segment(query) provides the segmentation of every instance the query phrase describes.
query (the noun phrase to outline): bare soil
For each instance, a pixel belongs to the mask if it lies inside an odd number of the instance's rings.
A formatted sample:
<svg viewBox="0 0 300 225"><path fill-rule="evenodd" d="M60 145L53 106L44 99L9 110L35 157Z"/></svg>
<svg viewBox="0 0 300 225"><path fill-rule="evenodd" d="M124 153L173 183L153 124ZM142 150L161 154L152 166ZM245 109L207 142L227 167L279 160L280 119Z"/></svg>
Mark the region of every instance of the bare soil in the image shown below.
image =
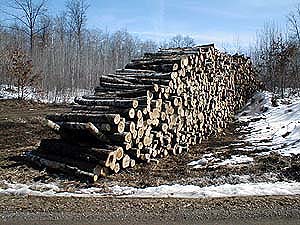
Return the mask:
<svg viewBox="0 0 300 225"><path fill-rule="evenodd" d="M54 105L12 100L0 100L0 178L9 182L29 183L37 181L49 182L54 181L60 183L68 191L78 188L94 186L103 187L116 185L141 187L154 186L165 184L192 184L202 186L229 183L233 184L241 182L242 177L247 177L248 181L300 180L300 157L296 155L288 158L274 153L267 156L258 156L251 152L237 152L229 144L238 142L238 135L234 128L240 124L233 125L222 137L213 137L209 140L205 140L201 145L195 146L188 152L177 156L170 156L148 164L139 164L134 168L128 169L101 179L95 184L89 184L64 175L64 174L49 172L26 163L23 156L25 152L35 149L42 138L58 138L44 123L45 115L69 110L70 106L66 105ZM293 196L232 198L212 199L134 199L112 198L58 198L7 196L0 196L0 224L54 224L71 224L83 224L87 223L92 224L284 224L300 224L300 196ZM233 166L229 165L214 167L209 165L196 169L186 164L191 161L200 159L205 154L210 154L220 159L227 159L236 154L243 154L254 158L254 162L241 164Z"/></svg>
<svg viewBox="0 0 300 225"><path fill-rule="evenodd" d="M30 151L38 146L41 139L46 137L51 138L58 138L56 134L46 127L45 122L45 116L50 113L59 113L68 110L69 106L44 104L29 101L11 100L0 100L0 174L1 180L20 182L25 183L31 180L35 180L41 175L40 171L26 165L22 155L25 151Z"/></svg>

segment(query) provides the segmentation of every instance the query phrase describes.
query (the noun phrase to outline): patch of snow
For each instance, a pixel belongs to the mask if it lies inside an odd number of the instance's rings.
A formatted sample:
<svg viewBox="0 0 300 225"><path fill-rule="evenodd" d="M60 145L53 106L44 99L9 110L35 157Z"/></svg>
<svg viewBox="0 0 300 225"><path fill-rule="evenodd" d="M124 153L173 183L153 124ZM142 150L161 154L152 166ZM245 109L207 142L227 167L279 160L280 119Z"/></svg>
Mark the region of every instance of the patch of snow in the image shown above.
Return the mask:
<svg viewBox="0 0 300 225"><path fill-rule="evenodd" d="M272 106L272 94L269 92L265 92L261 93L257 93L249 102L244 109L238 116L239 121L249 122L248 127L243 128L247 131L240 138L246 142L248 142L252 145L247 147L249 151L261 149L266 152L270 152L274 151L287 156L300 153L300 99L298 98L289 99L289 104L286 104L287 101L278 101L279 105L277 106Z"/></svg>
<svg viewBox="0 0 300 225"><path fill-rule="evenodd" d="M132 194L127 195L128 190L126 187L126 193L122 194L128 197L143 197L147 198L156 197L162 198L163 197L188 198L222 197L245 196L280 195L294 195L300 193L300 183L277 182L279 183L253 183L230 185L232 184L227 184L216 186L201 187L192 185L164 185L156 187L150 187L143 189L139 189L131 188ZM120 187L118 187L118 193L121 194L120 192Z"/></svg>
<svg viewBox="0 0 300 225"><path fill-rule="evenodd" d="M86 89L78 89L74 90L68 89L64 89L63 91L59 91L55 90L51 91L46 94L42 94L40 102L41 101L45 103L73 103L75 98L76 97L91 94L91 91Z"/></svg>
<svg viewBox="0 0 300 225"><path fill-rule="evenodd" d="M190 166L199 166L197 165L202 166L206 166L208 163L208 159L203 158L196 161L193 161L187 164Z"/></svg>
<svg viewBox="0 0 300 225"><path fill-rule="evenodd" d="M110 188L108 191L101 188L92 187L84 189L80 189L74 192L65 192L54 183L46 184L41 183L28 185L26 184L16 184L5 182L6 188L0 188L0 195L22 195L41 196L52 197L56 196L67 197L98 197L109 196L128 197L157 198L167 198L171 197L178 198L192 198L221 197L244 196L281 195L296 195L300 194L300 183L296 182L286 182L264 183L254 183L228 184L213 186L201 187L193 185L181 185L177 184L173 185L163 185L155 187L139 188L115 186Z"/></svg>
<svg viewBox="0 0 300 225"><path fill-rule="evenodd" d="M254 159L245 155L235 155L231 156L231 158L223 160L222 162L222 160L218 158L212 157L213 154L209 154L209 157L203 155L201 159L194 161L191 162L186 165L191 166L193 166L194 169L204 168L208 167L215 168L221 166L231 165L235 165L247 163L250 163L254 161Z"/></svg>
<svg viewBox="0 0 300 225"><path fill-rule="evenodd" d="M250 157L243 155L232 155L230 159L227 159L223 161L217 163L213 166L217 166L234 165L239 164L250 163L254 161L255 160L251 157Z"/></svg>
<svg viewBox="0 0 300 225"><path fill-rule="evenodd" d="M47 92L49 93L37 92L34 88L30 87L26 87L24 95L25 96L25 100L32 100L41 102L46 103L73 103L76 96L81 96L89 94L91 94L91 91L86 89L78 89L72 90L68 88L61 91L55 90ZM17 99L18 97L18 91L17 87L9 85L0 84L0 98L3 99Z"/></svg>
<svg viewBox="0 0 300 225"><path fill-rule="evenodd" d="M58 186L53 183L46 184L36 183L29 185L25 184L13 183L4 182L4 185L8 188L2 189L4 188L0 188L0 194L4 194L19 195L24 195L43 196L52 196L56 194L60 190Z"/></svg>
<svg viewBox="0 0 300 225"><path fill-rule="evenodd" d="M30 196L59 197L92 197L103 196L103 193L101 193L102 189L98 188L93 188L95 187L85 189L81 189L74 192L69 192L65 191L61 188L55 183L48 183L50 184L44 183L23 184L17 183L11 183L4 181L3 183L5 187L6 188L0 188L0 195L20 195Z"/></svg>
<svg viewBox="0 0 300 225"><path fill-rule="evenodd" d="M212 153L208 153L210 154L204 154L201 159L194 161L192 161L186 165L191 166L193 166L194 169L203 168L207 167L209 163L211 163L215 161L216 160Z"/></svg>
<svg viewBox="0 0 300 225"><path fill-rule="evenodd" d="M18 97L18 88L14 86L10 85L0 84L0 95L2 99L17 99ZM28 87L24 90L24 96L27 100L36 98L36 92L34 88Z"/></svg>

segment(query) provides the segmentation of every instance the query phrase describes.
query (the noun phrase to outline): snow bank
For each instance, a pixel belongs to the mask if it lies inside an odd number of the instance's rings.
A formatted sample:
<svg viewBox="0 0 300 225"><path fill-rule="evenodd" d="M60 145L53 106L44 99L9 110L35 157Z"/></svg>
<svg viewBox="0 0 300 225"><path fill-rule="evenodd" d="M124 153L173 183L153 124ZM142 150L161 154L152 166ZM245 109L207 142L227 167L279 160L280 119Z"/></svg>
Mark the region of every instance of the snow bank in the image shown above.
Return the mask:
<svg viewBox="0 0 300 225"><path fill-rule="evenodd" d="M192 185L164 185L156 187L150 187L143 189L131 189L132 193L128 193L131 191L126 187L123 194L121 187L114 187L114 191L121 194L126 195L126 197L155 197L159 198L163 197L186 198L194 198L217 197L249 196L266 195L294 195L300 193L300 183L295 183L279 182L277 183L260 183L238 184L235 185L227 184L216 186L201 187Z"/></svg>
<svg viewBox="0 0 300 225"><path fill-rule="evenodd" d="M266 155L272 152L276 152L285 156L291 156L291 154L300 154L300 98L298 97L279 99L275 102L273 93L268 92L260 92L255 94L252 98L235 118L243 124L247 124L236 129L241 134L234 143L229 144L229 146L221 146L219 150L230 149L239 150L243 151L243 155L238 155L235 150L236 155L226 156L222 159L218 158L214 153L202 155L200 159L191 162L187 164L195 169L210 167L211 168L216 168L222 166L233 166L241 164L255 163L253 156Z"/></svg>
<svg viewBox="0 0 300 225"><path fill-rule="evenodd" d="M0 195L22 195L41 196L52 197L56 196L65 197L100 197L107 196L130 197L155 198L204 198L208 197L212 198L217 197L249 196L278 195L296 195L300 194L300 183L294 182L259 183L246 183L233 185L227 184L216 186L201 187L192 185L164 185L156 187L139 188L115 186L105 190L101 188L91 187L93 188L80 189L73 192L65 192L54 183L48 184L44 184L40 183L28 185L26 184L14 184L5 182L6 188L0 188Z"/></svg>

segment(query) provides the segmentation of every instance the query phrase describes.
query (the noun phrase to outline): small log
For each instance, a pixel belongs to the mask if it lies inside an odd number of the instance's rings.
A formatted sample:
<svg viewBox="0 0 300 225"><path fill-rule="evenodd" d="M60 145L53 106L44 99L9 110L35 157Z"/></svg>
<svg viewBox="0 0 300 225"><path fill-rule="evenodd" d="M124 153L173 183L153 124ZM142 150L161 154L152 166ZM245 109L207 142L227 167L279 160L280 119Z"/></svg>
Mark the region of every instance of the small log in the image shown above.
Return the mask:
<svg viewBox="0 0 300 225"><path fill-rule="evenodd" d="M123 158L122 159L122 168L128 168L130 166L131 160L130 156L126 154L125 154Z"/></svg>
<svg viewBox="0 0 300 225"><path fill-rule="evenodd" d="M60 128L60 126L56 123L55 123L52 121L48 119L47 118L46 122L47 120L46 125L56 132L59 132Z"/></svg>

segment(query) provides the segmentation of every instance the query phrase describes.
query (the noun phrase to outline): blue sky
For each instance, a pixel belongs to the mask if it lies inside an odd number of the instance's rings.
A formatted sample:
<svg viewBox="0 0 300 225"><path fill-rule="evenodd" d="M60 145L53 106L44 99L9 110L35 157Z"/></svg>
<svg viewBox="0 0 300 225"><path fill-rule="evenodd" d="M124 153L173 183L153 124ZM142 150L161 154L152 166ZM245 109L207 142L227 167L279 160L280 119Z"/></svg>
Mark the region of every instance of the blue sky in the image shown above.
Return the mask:
<svg viewBox="0 0 300 225"><path fill-rule="evenodd" d="M247 46L255 37L257 30L261 29L266 21L271 20L284 24L286 20L287 15L300 1L292 0L207 0L88 0L90 6L88 14L88 27L93 28L106 29L110 31L114 31L120 29L126 29L130 32L139 36L144 39L153 39L159 41L163 41L176 34L189 35L193 37L199 44L211 42L216 42L218 46L238 43L243 46ZM64 7L64 1L60 0L48 0L49 8L55 14Z"/></svg>

